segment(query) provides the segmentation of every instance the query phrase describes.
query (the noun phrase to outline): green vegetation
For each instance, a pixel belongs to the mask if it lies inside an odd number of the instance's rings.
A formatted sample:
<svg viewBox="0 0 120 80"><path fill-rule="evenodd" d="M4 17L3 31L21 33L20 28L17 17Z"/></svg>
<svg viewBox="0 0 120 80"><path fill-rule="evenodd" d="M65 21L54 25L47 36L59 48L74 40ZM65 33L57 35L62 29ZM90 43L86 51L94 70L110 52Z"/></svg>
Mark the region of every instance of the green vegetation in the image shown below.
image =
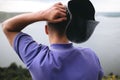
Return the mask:
<svg viewBox="0 0 120 80"><path fill-rule="evenodd" d="M5 68L0 67L0 80L32 80L28 70L26 68L22 68L22 66L17 66L16 63L12 63L9 67L5 67ZM106 76L104 76L102 80L120 80L120 76L116 75L112 73L111 73Z"/></svg>
<svg viewBox="0 0 120 80"><path fill-rule="evenodd" d="M104 76L102 80L120 80L120 76L116 75L111 72L111 73L106 76Z"/></svg>
<svg viewBox="0 0 120 80"><path fill-rule="evenodd" d="M9 67L3 68L0 67L0 80L32 80L28 70L24 68L21 67L23 66L17 66L16 63L12 63Z"/></svg>

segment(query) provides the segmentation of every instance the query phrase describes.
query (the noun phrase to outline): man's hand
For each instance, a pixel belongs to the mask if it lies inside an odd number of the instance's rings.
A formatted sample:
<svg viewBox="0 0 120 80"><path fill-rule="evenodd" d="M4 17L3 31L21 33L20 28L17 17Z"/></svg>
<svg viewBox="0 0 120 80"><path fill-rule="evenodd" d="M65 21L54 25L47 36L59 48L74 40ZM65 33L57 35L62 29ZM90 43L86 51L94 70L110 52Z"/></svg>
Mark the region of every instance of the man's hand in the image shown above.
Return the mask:
<svg viewBox="0 0 120 80"><path fill-rule="evenodd" d="M54 23L60 22L66 20L66 10L65 5L64 7L61 3L57 3L50 8L46 10L32 13L27 13L16 16L7 20L2 23L3 30L7 37L11 45L14 45L12 44L15 36L23 29L28 25L38 21L46 21Z"/></svg>
<svg viewBox="0 0 120 80"><path fill-rule="evenodd" d="M52 7L44 11L44 19L49 22L55 23L63 21L67 19L66 16L66 8L63 4L59 2L59 3L54 4Z"/></svg>

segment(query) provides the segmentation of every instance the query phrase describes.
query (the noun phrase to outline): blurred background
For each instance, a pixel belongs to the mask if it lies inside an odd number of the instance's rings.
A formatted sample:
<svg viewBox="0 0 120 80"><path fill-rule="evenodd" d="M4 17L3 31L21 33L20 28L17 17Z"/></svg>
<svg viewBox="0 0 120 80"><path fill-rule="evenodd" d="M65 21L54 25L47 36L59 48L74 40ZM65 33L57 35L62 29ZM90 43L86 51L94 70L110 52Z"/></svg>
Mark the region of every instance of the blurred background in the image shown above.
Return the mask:
<svg viewBox="0 0 120 80"><path fill-rule="evenodd" d="M81 44L74 44L75 46L88 47L94 50L98 56L100 60L102 66L105 73L106 74L108 74L112 72L117 75L120 75L120 35L120 0L91 0L96 10L96 21L97 21L101 22L99 23L90 39L86 42ZM49 7L53 4L57 2L61 2L65 5L67 5L68 0L64 1L66 0L0 0L0 67L8 67L11 63L15 62L17 65L21 65L22 67L26 67L25 66L18 57L14 51L10 46L5 36L2 31L1 24L3 21L18 14L19 14L27 12L33 12L45 9ZM30 25L22 31L25 32L29 34L39 43L49 45L48 39L44 32L44 28L45 22L37 22Z"/></svg>

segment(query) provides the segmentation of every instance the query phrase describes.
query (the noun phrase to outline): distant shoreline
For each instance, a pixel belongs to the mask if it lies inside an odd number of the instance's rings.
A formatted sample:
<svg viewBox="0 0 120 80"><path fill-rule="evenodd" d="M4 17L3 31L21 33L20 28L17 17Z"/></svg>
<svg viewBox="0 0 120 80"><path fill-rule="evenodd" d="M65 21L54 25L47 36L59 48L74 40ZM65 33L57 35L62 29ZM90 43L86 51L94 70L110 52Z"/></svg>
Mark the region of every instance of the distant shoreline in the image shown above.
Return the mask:
<svg viewBox="0 0 120 80"><path fill-rule="evenodd" d="M0 11L0 23L7 19L17 15L20 14L25 13L23 12L4 12Z"/></svg>
<svg viewBox="0 0 120 80"><path fill-rule="evenodd" d="M96 16L100 16L111 17L120 17L120 12L98 12L97 11Z"/></svg>
<svg viewBox="0 0 120 80"><path fill-rule="evenodd" d="M25 13L27 12L4 12L0 11L0 22L2 22L7 19L14 16L20 14ZM98 16L111 17L120 17L120 12L96 12L96 15L94 16Z"/></svg>

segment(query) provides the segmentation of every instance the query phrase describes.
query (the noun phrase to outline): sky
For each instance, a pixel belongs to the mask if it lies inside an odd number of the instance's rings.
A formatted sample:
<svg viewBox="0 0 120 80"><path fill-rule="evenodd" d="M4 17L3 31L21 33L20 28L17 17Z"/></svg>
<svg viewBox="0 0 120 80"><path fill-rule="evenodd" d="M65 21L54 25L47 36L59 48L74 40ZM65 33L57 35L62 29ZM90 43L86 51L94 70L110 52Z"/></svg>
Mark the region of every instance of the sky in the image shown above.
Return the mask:
<svg viewBox="0 0 120 80"><path fill-rule="evenodd" d="M66 5L68 0L0 0L0 11L15 12L30 12L37 11L42 9L46 9L47 8L53 4L53 2L61 2ZM97 12L120 12L120 5L119 7L120 0L91 0L91 1L94 5Z"/></svg>

